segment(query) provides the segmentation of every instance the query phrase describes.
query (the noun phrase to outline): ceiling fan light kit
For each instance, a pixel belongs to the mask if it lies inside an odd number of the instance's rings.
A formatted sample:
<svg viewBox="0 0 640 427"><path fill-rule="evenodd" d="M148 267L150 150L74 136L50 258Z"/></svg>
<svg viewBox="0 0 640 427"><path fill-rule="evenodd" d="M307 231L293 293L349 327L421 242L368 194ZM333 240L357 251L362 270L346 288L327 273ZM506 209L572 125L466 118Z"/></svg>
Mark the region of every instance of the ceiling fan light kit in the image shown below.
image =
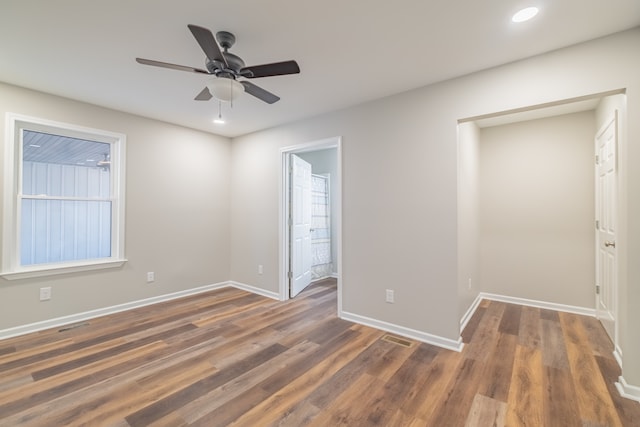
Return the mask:
<svg viewBox="0 0 640 427"><path fill-rule="evenodd" d="M245 90L244 86L236 80L229 78L216 78L211 80L207 83L207 87L211 95L219 101L231 102L238 98Z"/></svg>
<svg viewBox="0 0 640 427"><path fill-rule="evenodd" d="M232 47L236 39L232 33L225 31L219 31L215 37L209 29L195 25L189 24L189 29L206 56L205 66L207 70L141 58L135 58L139 64L209 75L213 77L202 91L194 99L198 101L208 101L213 97L220 101L232 102L245 92L271 105L281 99L278 96L246 80L239 80L294 74L300 73L300 69L297 63L293 60L246 67L243 60L238 56L229 52L228 49Z"/></svg>

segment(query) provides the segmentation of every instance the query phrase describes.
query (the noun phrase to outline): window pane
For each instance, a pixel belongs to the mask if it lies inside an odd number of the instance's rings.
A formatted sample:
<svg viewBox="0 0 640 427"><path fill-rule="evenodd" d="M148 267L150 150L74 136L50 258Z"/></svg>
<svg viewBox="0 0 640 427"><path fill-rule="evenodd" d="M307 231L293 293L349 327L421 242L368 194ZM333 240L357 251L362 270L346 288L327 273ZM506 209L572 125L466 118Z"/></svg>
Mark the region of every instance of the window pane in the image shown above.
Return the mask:
<svg viewBox="0 0 640 427"><path fill-rule="evenodd" d="M99 198L110 198L110 172L111 144L32 131L23 130L23 169L22 194L29 195Z"/></svg>
<svg viewBox="0 0 640 427"><path fill-rule="evenodd" d="M21 265L28 265L111 257L111 201L79 201L23 199L22 203L21 234Z"/></svg>
<svg viewBox="0 0 640 427"><path fill-rule="evenodd" d="M64 274L119 266L126 262L124 254L125 171L126 135L119 133L19 115L8 112L6 116L7 134L12 136L12 140L7 142L4 176L6 188L11 188L12 197L5 196L2 216L5 230L16 230L1 235L4 256L0 260L0 275L8 280L56 274Z"/></svg>

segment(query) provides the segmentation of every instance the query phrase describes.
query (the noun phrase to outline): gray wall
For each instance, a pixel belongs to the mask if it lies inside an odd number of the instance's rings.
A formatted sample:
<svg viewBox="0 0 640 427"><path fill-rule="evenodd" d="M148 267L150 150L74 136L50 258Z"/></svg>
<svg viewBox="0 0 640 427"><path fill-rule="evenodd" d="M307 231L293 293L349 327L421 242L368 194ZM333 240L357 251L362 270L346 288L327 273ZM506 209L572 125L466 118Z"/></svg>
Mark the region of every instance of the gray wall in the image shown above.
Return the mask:
<svg viewBox="0 0 640 427"><path fill-rule="evenodd" d="M466 122L458 124L458 228L457 233L458 255L458 311L461 316L470 308L481 290L480 285L479 242L479 190L478 186L479 172L480 129L475 122Z"/></svg>
<svg viewBox="0 0 640 427"><path fill-rule="evenodd" d="M451 339L459 337L459 321L466 309L460 289L468 278L459 276L458 215L458 180L457 121L462 119L626 88L628 117L638 117L640 109L640 28L630 31L372 102L355 107L234 139L232 146L232 233L231 276L252 283L255 264L264 263L274 274L262 276L261 286L272 292L278 292L278 205L280 148L334 136L342 136L343 193L343 311ZM627 239L620 248L619 278L628 300L623 303L640 305L640 264L632 265L627 259L640 259L640 223L627 220L640 217L640 169L628 166L640 163L640 145L626 142L640 140L640 122L629 120L620 163L621 199L620 229ZM625 358L624 373L628 383L640 384L640 342L632 336L632 325L640 323L640 311L627 310L621 319L621 344ZM387 304L383 301L386 288L395 288L396 304ZM259 182L249 178L252 170L261 175ZM245 224L255 225L249 231Z"/></svg>
<svg viewBox="0 0 640 427"><path fill-rule="evenodd" d="M595 258L594 157L595 115L593 111L578 113L481 129L479 149L479 240L481 288L484 292L594 309Z"/></svg>
<svg viewBox="0 0 640 427"><path fill-rule="evenodd" d="M417 91L396 97L235 139L232 145L232 266L231 277L249 278L259 261L278 269L278 202L280 159L280 148L338 135L342 136L342 255L343 265L342 278L344 311L455 340L459 334L457 306L456 272L456 144L434 144L425 139L425 118L435 113L433 120L448 120L441 115L443 110L430 111L421 92ZM385 289L395 289L396 304L385 304ZM268 290L278 292L277 270L268 284ZM259 182L250 182L249 174L256 169L263 173ZM263 248L263 259L247 257L257 247ZM244 223L256 224L257 237L246 231ZM248 202L257 198L266 202L250 209Z"/></svg>
<svg viewBox="0 0 640 427"><path fill-rule="evenodd" d="M229 167L230 143L229 139L16 87L0 83L0 113L10 112L127 134L126 169L126 231L125 254L129 261L121 268L38 278L7 281L0 277L0 330L147 298L229 280L229 246L230 242L229 197ZM40 286L51 286L53 299L43 302L39 301ZM146 271L155 271L156 282L146 284ZM0 121L0 134L4 135L5 119ZM4 164L4 150L0 150L0 164Z"/></svg>

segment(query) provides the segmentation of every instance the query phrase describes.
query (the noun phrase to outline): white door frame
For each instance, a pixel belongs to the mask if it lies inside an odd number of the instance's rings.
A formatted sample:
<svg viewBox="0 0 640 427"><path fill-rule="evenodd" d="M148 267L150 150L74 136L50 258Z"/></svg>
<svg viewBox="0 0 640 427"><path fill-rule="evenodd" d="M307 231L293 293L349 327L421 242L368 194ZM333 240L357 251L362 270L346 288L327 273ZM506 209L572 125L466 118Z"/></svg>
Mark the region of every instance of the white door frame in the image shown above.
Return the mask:
<svg viewBox="0 0 640 427"><path fill-rule="evenodd" d="M290 184L289 167L291 154L315 151L332 148L336 148L337 176L332 180L335 184L336 216L331 220L335 223L337 252L336 257L338 265L337 292L337 299L338 303L337 310L338 316L341 317L342 311L342 200L342 166L341 137L339 136L286 147L280 148L281 164L281 181L279 189L279 251L280 255L279 280L279 298L283 301L289 299L289 280L288 275L289 271L290 241L288 222L290 205L289 188Z"/></svg>

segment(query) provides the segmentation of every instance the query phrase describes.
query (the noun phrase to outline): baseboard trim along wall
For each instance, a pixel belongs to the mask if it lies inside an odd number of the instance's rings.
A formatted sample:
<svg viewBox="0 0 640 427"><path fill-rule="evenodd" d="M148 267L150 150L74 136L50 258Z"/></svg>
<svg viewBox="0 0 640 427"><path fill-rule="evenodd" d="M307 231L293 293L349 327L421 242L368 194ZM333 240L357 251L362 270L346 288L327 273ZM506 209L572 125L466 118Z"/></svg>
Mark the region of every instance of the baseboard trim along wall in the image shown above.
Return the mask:
<svg viewBox="0 0 640 427"><path fill-rule="evenodd" d="M30 333L77 323L99 317L172 300L227 287L232 287L279 301L279 293L269 291L244 283L233 281L227 281L149 298L61 317L5 329L0 331L0 339L5 339ZM342 318L349 321L382 330L458 352L462 351L463 345L461 337L456 341L427 333L351 313L343 312Z"/></svg>
<svg viewBox="0 0 640 427"><path fill-rule="evenodd" d="M228 281L228 285L242 290L270 298L276 300L281 300L278 292L269 291L250 285L234 281Z"/></svg>
<svg viewBox="0 0 640 427"><path fill-rule="evenodd" d="M451 339L445 338L409 328L351 313L343 311L341 318L345 320L371 327L388 332L433 345L458 352L462 351L463 345L461 337L457 341Z"/></svg>
<svg viewBox="0 0 640 427"><path fill-rule="evenodd" d="M243 289L239 284L228 282L223 282L181 291L116 305L51 319L1 330L0 331L0 339L4 339L53 328L76 323L99 317L129 310L176 299L230 286ZM253 292L251 289L247 291Z"/></svg>
<svg viewBox="0 0 640 427"><path fill-rule="evenodd" d="M596 309L568 305L528 299L489 293L480 292L471 305L462 317L460 321L460 332L462 332L474 314L482 300L484 299L533 307L565 312L595 317L596 313Z"/></svg>
<svg viewBox="0 0 640 427"><path fill-rule="evenodd" d="M149 298L61 317L5 329L0 331L0 340L84 321L99 317L206 292L227 287L233 287L279 301L279 294L239 282L227 281ZM345 320L360 324L454 351L458 352L462 351L464 345L460 336L457 341L420 331L348 312L343 312L341 318ZM591 316L595 316L595 310L591 309L486 293L480 293L460 321L460 330L462 331L473 315L483 298L492 300ZM640 402L640 387L628 385L621 375L615 384L621 396ZM615 351L616 359L621 364L621 355Z"/></svg>
<svg viewBox="0 0 640 427"><path fill-rule="evenodd" d="M622 367L622 352L621 348L617 345L616 345L613 353L614 357L618 364L621 369Z"/></svg>
<svg viewBox="0 0 640 427"><path fill-rule="evenodd" d="M640 402L640 387L633 386L626 383L625 379L620 375L619 381L615 383L617 389L621 396L636 401Z"/></svg>
<svg viewBox="0 0 640 427"><path fill-rule="evenodd" d="M491 300L508 303L534 307L558 311L595 317L596 313L595 309L569 305L548 302L515 297L501 295L481 292L477 298Z"/></svg>
<svg viewBox="0 0 640 427"><path fill-rule="evenodd" d="M479 294L474 301L463 316L461 320L460 321L460 333L463 333L462 332L467 325L470 320L477 309L482 300L482 298Z"/></svg>

